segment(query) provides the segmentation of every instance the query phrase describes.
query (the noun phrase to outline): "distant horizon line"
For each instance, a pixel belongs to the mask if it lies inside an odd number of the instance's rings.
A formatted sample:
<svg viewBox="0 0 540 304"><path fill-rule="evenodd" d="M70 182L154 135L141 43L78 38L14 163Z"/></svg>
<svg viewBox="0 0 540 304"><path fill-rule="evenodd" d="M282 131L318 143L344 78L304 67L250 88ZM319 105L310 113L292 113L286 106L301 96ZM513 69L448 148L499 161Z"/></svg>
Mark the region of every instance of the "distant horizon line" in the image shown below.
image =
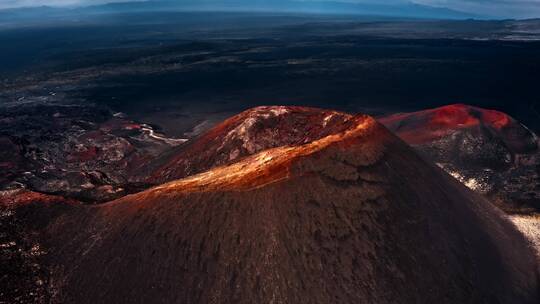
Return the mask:
<svg viewBox="0 0 540 304"><path fill-rule="evenodd" d="M355 16L416 19L426 20L466 20L489 21L523 21L540 19L540 16L508 17L495 15L471 13L466 11L411 2L385 4L350 2L340 0L318 1L286 0L278 1L306 5L306 7L280 8L273 7L274 3L263 3L247 4L245 8L241 8L242 0L219 4L214 7L207 7L220 1L215 0L201 2L190 0L186 2L180 2L173 0L125 0L99 3L89 3L55 4L31 5L0 8L0 13L16 11L20 12L43 9L72 11L81 10L82 14L86 10L113 7L126 7L126 11L106 12L102 13L126 13L149 8L147 12L213 12L232 13L236 12L273 13L282 13L330 15ZM320 5L337 5L337 7L326 9ZM402 14L395 11L403 7L408 9ZM417 14L410 9L417 6L419 9ZM148 7L152 2L156 3L157 7ZM384 12L382 8L388 8L389 12ZM347 5L353 10L347 11ZM364 6L366 12L361 11Z"/></svg>

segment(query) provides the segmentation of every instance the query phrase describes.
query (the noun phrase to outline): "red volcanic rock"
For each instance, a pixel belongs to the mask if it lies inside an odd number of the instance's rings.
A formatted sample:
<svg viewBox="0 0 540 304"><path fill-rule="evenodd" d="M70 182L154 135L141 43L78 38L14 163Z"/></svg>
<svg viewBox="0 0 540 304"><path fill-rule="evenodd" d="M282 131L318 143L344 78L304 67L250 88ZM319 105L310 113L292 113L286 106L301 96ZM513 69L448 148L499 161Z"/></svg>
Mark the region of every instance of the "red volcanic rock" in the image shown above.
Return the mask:
<svg viewBox="0 0 540 304"><path fill-rule="evenodd" d="M40 193L25 189L12 190L0 191L0 213L4 213L5 212L17 214L22 220L23 217L26 224L25 229L36 229L44 226L57 216L59 214L72 207L80 205L78 201L60 196ZM0 224L2 221L2 215L0 214Z"/></svg>
<svg viewBox="0 0 540 304"><path fill-rule="evenodd" d="M59 196L40 193L23 189L16 190L0 191L0 207L7 208L16 208L33 204L37 204L48 205L58 203L70 204L74 204L77 202L75 200L69 199Z"/></svg>
<svg viewBox="0 0 540 304"><path fill-rule="evenodd" d="M533 134L518 122L506 114L501 112L460 104L455 104L433 109L410 113L403 113L393 115L379 119L382 123L408 143L413 144L422 144L439 139L459 130L470 129L482 129L486 132L501 139L507 147L513 153L523 153L538 149Z"/></svg>
<svg viewBox="0 0 540 304"><path fill-rule="evenodd" d="M534 258L520 233L489 203L435 167L426 163L401 141L372 119L365 116L349 117L340 129L309 140L302 139L299 143L267 149L243 158L237 162L98 206L81 206L63 214L42 232L49 252L47 258L49 267L54 270L50 281L55 303L399 303L539 303L538 279Z"/></svg>
<svg viewBox="0 0 540 304"><path fill-rule="evenodd" d="M315 140L350 127L352 116L348 114L334 111L303 107L263 106L248 110L228 119L208 131L198 138L155 161L151 164L149 177L147 181L153 183L160 183L180 178L208 170L213 167L234 162L243 157L271 148L292 145L298 145ZM149 171L143 170L144 174Z"/></svg>
<svg viewBox="0 0 540 304"><path fill-rule="evenodd" d="M514 119L502 112L458 104L418 112L392 115L378 120L428 159L436 163L452 175L471 188L489 196L491 200L508 212L540 212L540 152L536 135Z"/></svg>

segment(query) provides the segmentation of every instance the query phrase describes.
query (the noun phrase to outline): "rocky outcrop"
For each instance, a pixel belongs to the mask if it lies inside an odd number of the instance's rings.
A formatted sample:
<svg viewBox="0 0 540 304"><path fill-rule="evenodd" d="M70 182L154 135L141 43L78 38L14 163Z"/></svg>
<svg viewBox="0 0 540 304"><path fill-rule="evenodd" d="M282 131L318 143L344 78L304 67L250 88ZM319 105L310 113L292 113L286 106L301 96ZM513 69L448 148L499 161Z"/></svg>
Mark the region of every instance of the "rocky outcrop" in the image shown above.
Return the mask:
<svg viewBox="0 0 540 304"><path fill-rule="evenodd" d="M250 109L228 119L209 130L186 145L169 152L150 163L146 170L142 170L139 174L144 181L149 183L158 184L202 172L217 166L233 163L244 157L272 148L306 143L345 129L351 126L352 115L335 111L304 107L282 106L264 106Z"/></svg>
<svg viewBox="0 0 540 304"><path fill-rule="evenodd" d="M134 169L167 150L184 141L159 137L151 127L131 120L120 113L114 113L105 108L90 104L81 105L76 103L68 103L55 100L23 100L12 104L6 102L0 105L0 181L0 190L29 189L37 192L60 195L91 203L108 201L130 193L140 191L145 186L130 183L128 179Z"/></svg>
<svg viewBox="0 0 540 304"><path fill-rule="evenodd" d="M508 212L519 213L540 212L540 152L536 135L513 118L501 112L458 104L430 110L388 116L380 119L383 124L422 154L425 158L436 163L449 173L472 189L486 195L501 208Z"/></svg>

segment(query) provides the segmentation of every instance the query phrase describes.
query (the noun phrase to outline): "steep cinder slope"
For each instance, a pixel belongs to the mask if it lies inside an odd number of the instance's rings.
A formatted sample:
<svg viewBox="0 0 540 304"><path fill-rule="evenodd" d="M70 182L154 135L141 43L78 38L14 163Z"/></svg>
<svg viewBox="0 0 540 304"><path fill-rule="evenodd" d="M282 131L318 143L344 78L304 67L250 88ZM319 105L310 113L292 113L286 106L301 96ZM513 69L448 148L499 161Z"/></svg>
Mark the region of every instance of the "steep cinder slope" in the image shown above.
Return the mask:
<svg viewBox="0 0 540 304"><path fill-rule="evenodd" d="M536 135L514 119L504 113L460 104L416 112L392 115L379 120L428 159L434 162L472 189L486 195L505 211L521 213L540 212L540 151Z"/></svg>
<svg viewBox="0 0 540 304"><path fill-rule="evenodd" d="M22 189L8 191L0 191L0 303L18 304L37 303L35 304L49 303L50 295L48 284L49 273L43 263L43 256L47 253L43 246L38 232L42 230L52 219L61 214L67 209L79 203L66 198L38 193Z"/></svg>
<svg viewBox="0 0 540 304"><path fill-rule="evenodd" d="M235 162L244 157L268 149L282 146L303 144L349 128L353 116L345 113L315 108L288 106L262 106L247 110L224 121L206 132L186 145L177 148L162 156L157 158L139 172L137 180L157 184L181 178L202 172L214 167Z"/></svg>
<svg viewBox="0 0 540 304"><path fill-rule="evenodd" d="M249 156L234 164L170 183L102 205L76 207L60 216L44 232L49 250L48 260L52 273L50 286L58 303L539 303L538 282L534 259L522 237L494 207L437 168L426 163L405 144L368 116L355 116L347 129L301 145L274 148Z"/></svg>

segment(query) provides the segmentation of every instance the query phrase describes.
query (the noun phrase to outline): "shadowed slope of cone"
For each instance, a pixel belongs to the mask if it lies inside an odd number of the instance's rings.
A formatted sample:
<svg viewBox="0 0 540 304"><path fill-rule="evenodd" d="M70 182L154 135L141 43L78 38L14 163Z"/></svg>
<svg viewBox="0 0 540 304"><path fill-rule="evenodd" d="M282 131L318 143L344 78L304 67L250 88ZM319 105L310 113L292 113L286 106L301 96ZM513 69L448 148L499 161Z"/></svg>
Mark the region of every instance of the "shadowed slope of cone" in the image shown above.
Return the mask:
<svg viewBox="0 0 540 304"><path fill-rule="evenodd" d="M46 251L43 246L38 232L43 230L53 218L65 212L80 203L62 197L33 192L25 189L0 191L0 303L49 303L48 273L46 268L42 266L42 258Z"/></svg>
<svg viewBox="0 0 540 304"><path fill-rule="evenodd" d="M62 303L537 303L539 299L535 261L521 235L487 202L435 167L425 163L406 145L369 117L357 115L349 128L305 144L266 150L226 167L220 167L186 179L173 182L99 206L75 208L56 219L46 230L55 301Z"/></svg>

